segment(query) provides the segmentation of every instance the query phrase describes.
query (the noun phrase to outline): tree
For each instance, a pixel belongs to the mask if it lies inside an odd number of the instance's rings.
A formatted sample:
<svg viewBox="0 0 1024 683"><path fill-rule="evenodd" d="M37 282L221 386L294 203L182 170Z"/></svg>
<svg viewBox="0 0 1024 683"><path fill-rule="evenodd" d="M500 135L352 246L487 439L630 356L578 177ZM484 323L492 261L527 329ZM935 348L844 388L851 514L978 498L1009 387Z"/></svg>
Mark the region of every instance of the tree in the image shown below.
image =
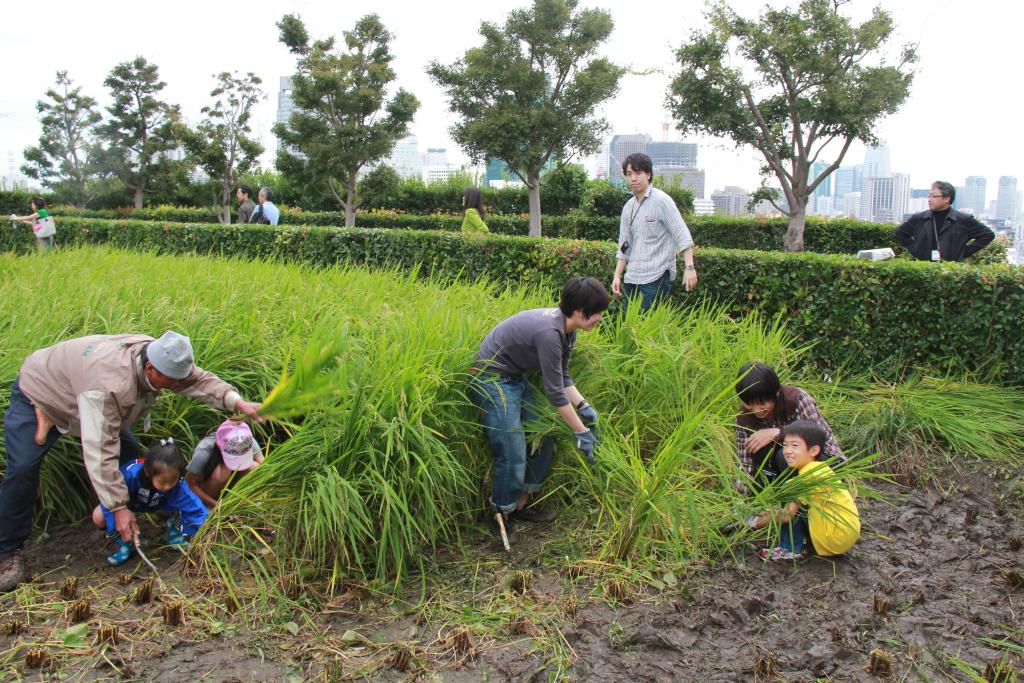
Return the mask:
<svg viewBox="0 0 1024 683"><path fill-rule="evenodd" d="M82 94L80 87L74 87L66 71L58 71L56 75L56 87L46 91L44 100L38 101L36 107L40 115L41 131L38 146L25 148L23 155L26 161L21 170L28 176L39 180L60 198L82 209L97 194L101 174L95 159L99 150L95 136L96 128L102 118L95 99Z"/></svg>
<svg viewBox="0 0 1024 683"><path fill-rule="evenodd" d="M894 30L890 15L876 6L870 18L856 26L839 11L845 0L803 0L796 9L765 9L758 20L743 19L722 3L711 6L707 14L711 28L705 33L696 30L676 54L681 70L670 86L667 104L680 129L731 138L739 145L751 145L765 158L764 175L775 174L788 206L789 223L783 246L787 251L802 251L808 197L829 174L839 167L853 140L875 143L875 126L882 117L897 110L907 97L914 74L908 68L917 60L913 48L905 45L897 62L888 65L880 52ZM834 161L815 178L809 179L810 166L831 142L842 146Z"/></svg>
<svg viewBox="0 0 1024 683"><path fill-rule="evenodd" d="M580 164L564 164L542 175L541 182L541 195L542 203L550 213L557 215L564 215L577 208L582 204L587 185L588 178L585 170Z"/></svg>
<svg viewBox="0 0 1024 683"><path fill-rule="evenodd" d="M383 164L366 173L359 181L357 189L360 204L371 209L380 208L389 208L403 181L393 167Z"/></svg>
<svg viewBox="0 0 1024 683"><path fill-rule="evenodd" d="M215 201L218 218L223 225L231 222L232 192L240 176L248 173L255 168L263 147L257 139L251 136L250 118L253 106L264 97L259 87L262 80L250 72L242 79L227 71L215 76L218 84L211 93L215 104L201 108L206 118L184 138L185 148L197 165L205 171L214 182L219 194Z"/></svg>
<svg viewBox="0 0 1024 683"><path fill-rule="evenodd" d="M134 208L142 208L145 193L153 191L156 185L183 181L185 164L171 160L166 154L179 146L184 132L178 107L158 100L156 96L166 85L158 76L158 67L140 56L129 62L123 62L114 67L104 82L111 92L113 103L108 109L111 118L99 129L107 144L104 160L106 166L134 195Z"/></svg>
<svg viewBox="0 0 1024 683"><path fill-rule="evenodd" d="M463 58L448 67L433 61L427 69L433 80L446 89L450 110L462 118L451 129L452 136L477 163L493 156L503 161L527 185L531 236L541 235L540 175L550 159L563 162L578 154L594 152L608 127L606 121L591 114L596 107L616 93L623 69L604 58L595 58L597 47L609 37L614 24L609 13L600 9L577 10L577 0L534 0L532 8L512 11L503 28L486 21L479 27L485 43L466 52Z"/></svg>
<svg viewBox="0 0 1024 683"><path fill-rule="evenodd" d="M281 40L298 58L297 72L292 78L294 111L287 123L274 125L274 132L282 143L277 159L278 169L287 175L299 178L331 195L345 210L345 226L353 226L358 203L356 192L359 172L366 165L386 157L400 138L404 137L419 105L418 99L401 88L386 102L386 89L395 77L389 45L392 36L374 13L360 18L352 31L344 32L345 49L335 49L334 37L310 42L305 26L297 16L287 14L278 24Z"/></svg>

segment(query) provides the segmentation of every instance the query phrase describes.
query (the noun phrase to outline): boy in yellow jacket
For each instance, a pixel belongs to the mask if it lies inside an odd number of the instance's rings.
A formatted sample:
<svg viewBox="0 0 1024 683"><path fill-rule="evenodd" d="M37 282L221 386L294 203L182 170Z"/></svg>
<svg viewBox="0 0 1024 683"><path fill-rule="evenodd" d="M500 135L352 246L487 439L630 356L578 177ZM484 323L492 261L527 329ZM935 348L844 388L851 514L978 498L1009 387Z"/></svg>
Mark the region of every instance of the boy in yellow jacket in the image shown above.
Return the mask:
<svg viewBox="0 0 1024 683"><path fill-rule="evenodd" d="M797 471L797 476L789 480L796 492L796 499L777 511L763 513L765 524L770 516L780 523L780 539L777 547L764 549L758 553L762 559L774 561L790 561L804 558L814 552L822 556L840 555L850 550L860 536L860 523L858 510L852 496L828 464L815 460L825 445L827 437L820 425L812 421L799 420L785 426L783 438L783 455L789 468Z"/></svg>

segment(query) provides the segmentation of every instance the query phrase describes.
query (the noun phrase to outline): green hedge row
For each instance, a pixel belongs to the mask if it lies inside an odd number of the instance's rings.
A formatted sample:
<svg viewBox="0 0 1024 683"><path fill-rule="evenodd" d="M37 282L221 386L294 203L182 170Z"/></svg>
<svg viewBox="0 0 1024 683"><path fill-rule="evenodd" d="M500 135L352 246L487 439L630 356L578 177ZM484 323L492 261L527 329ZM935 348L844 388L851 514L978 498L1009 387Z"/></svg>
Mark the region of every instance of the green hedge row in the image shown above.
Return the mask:
<svg viewBox="0 0 1024 683"><path fill-rule="evenodd" d="M780 250L788 222L784 219L733 218L721 216L688 216L687 223L698 246L737 249ZM817 219L812 217L808 221L805 233L805 250L820 253L852 254L861 249L888 247L903 250L893 238L893 226L846 219ZM80 210L64 207L55 207L53 213L58 216L200 223L216 221L211 210L199 208L159 207L137 210ZM617 240L619 219L572 214L564 216L547 216L543 218L544 236L590 240ZM357 215L357 227L459 231L462 223L462 216L365 213ZM339 212L304 212L285 208L280 219L283 225L341 226L345 219ZM487 218L491 232L508 235L528 235L528 219L520 216L495 215ZM1005 247L990 247L985 255L987 262L1005 262Z"/></svg>
<svg viewBox="0 0 1024 683"><path fill-rule="evenodd" d="M893 376L909 367L925 367L932 373L963 368L985 372L987 377L1015 385L1024 384L1024 336L1019 335L1019 321L1024 318L1024 273L1007 266L975 266L906 261L871 263L845 256L700 248L697 254L699 286L693 295L675 289L675 301L688 306L710 300L722 305L729 314L744 315L756 312L768 317L781 316L799 341L814 345L809 355L824 368L841 367ZM614 245L604 242L494 236L476 237L446 232L277 226L230 226L106 220L64 217L58 227L57 245L103 244L168 253L206 253L255 258L276 258L326 266L342 262L410 267L418 263L425 272L486 278L497 284L544 280L555 292L568 275L592 275L608 283L614 265ZM0 230L0 251L34 249L30 230Z"/></svg>

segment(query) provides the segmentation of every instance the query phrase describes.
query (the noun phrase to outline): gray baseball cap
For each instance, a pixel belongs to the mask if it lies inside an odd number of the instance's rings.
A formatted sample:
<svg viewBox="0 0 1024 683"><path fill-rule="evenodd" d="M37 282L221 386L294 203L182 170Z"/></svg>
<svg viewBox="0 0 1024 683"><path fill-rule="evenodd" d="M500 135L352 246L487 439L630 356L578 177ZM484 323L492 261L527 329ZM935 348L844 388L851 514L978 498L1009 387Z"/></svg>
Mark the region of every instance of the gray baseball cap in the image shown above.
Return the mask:
<svg viewBox="0 0 1024 683"><path fill-rule="evenodd" d="M180 380L188 377L194 364L194 358L192 346L189 338L173 331L167 331L159 338L149 344L147 351L147 357L157 371L169 377Z"/></svg>

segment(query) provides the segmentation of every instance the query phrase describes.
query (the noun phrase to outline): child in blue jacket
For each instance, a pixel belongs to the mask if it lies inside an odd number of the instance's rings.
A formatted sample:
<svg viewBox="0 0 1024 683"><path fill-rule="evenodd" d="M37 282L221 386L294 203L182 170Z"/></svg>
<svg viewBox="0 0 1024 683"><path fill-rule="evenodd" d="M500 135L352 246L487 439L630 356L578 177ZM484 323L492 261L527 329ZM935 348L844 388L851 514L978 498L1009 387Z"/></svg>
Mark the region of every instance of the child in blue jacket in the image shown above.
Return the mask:
<svg viewBox="0 0 1024 683"><path fill-rule="evenodd" d="M129 509L136 513L160 510L169 514L167 525L167 543L182 550L187 549L187 538L195 534L207 517L208 512L198 497L192 492L183 479L186 468L186 462L177 446L170 437L147 450L144 460L138 460L120 468L129 492ZM108 535L117 538L118 550L107 558L108 564L116 566L125 563L134 553L134 545L118 536L113 513L101 504L94 509L92 518L97 527L106 528Z"/></svg>

